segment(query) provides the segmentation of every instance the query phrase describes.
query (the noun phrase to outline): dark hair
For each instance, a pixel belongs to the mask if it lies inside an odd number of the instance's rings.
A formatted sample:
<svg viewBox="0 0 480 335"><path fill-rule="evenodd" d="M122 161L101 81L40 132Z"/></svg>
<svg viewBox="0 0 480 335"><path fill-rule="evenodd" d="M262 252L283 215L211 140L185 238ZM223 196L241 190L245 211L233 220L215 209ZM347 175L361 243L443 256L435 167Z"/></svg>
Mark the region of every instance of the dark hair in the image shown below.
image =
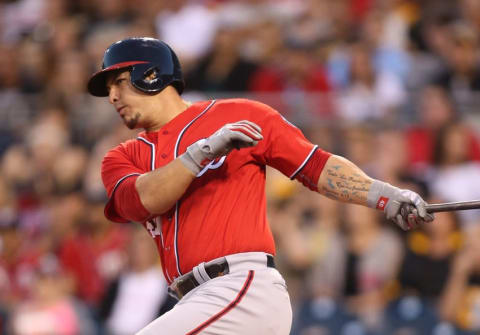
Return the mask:
<svg viewBox="0 0 480 335"><path fill-rule="evenodd" d="M453 122L440 127L434 136L434 142L433 149L432 162L434 166L440 166L444 165L447 153L447 148L450 143L448 142L448 138L451 132L456 128L462 127L462 123L458 121ZM464 159L467 160L467 157Z"/></svg>

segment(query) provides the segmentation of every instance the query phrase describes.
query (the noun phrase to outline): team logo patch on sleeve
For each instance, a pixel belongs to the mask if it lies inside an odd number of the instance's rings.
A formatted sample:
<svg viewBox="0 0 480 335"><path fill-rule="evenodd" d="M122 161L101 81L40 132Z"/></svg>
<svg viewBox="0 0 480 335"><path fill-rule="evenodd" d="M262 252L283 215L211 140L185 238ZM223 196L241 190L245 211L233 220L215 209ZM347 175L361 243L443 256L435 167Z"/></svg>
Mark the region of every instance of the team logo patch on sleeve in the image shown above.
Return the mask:
<svg viewBox="0 0 480 335"><path fill-rule="evenodd" d="M380 210L384 210L389 200L389 198L384 197L380 197L377 203L376 208Z"/></svg>

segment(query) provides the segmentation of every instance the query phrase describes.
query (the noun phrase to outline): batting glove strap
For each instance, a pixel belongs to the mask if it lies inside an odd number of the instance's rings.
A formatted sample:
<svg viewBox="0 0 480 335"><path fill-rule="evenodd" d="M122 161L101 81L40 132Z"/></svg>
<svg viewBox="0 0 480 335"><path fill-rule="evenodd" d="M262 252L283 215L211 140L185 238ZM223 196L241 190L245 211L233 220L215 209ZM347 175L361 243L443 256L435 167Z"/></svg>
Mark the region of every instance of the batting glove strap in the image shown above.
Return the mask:
<svg viewBox="0 0 480 335"><path fill-rule="evenodd" d="M210 162L218 156L212 153L211 147L208 143L208 139L202 139L187 147L186 152L179 157L186 167L190 169L193 173L197 174ZM226 150L225 154L228 152Z"/></svg>
<svg viewBox="0 0 480 335"><path fill-rule="evenodd" d="M183 154L179 157L179 158L186 168L187 168L191 171L196 175L200 172L203 168L195 159L189 151L188 150Z"/></svg>
<svg viewBox="0 0 480 335"><path fill-rule="evenodd" d="M380 210L384 210L388 203L394 196L399 194L399 189L387 183L378 180L374 180L369 190L367 197L367 203L368 207L375 208Z"/></svg>

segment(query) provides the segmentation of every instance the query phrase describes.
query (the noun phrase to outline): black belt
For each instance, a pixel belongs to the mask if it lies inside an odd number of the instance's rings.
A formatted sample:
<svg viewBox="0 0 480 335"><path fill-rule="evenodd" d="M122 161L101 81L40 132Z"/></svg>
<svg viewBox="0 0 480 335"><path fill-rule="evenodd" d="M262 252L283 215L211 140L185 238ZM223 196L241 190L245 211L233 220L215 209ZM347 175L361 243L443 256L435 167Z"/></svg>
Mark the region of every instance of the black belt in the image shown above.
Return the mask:
<svg viewBox="0 0 480 335"><path fill-rule="evenodd" d="M196 287L200 285L196 279L192 271L175 280L174 288L169 287L169 293L178 299L180 299L190 291ZM210 278L211 279L228 274L229 272L229 266L226 258L222 258L219 262L210 262L205 264L205 270ZM267 255L267 267L275 268L274 258L270 255Z"/></svg>

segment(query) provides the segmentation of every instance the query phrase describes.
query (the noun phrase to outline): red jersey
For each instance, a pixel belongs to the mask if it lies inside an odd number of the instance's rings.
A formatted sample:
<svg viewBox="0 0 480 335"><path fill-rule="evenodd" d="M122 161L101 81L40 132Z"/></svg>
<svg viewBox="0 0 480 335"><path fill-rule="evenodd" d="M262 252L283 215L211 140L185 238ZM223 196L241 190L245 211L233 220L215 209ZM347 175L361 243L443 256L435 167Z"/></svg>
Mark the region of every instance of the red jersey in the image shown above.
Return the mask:
<svg viewBox="0 0 480 335"><path fill-rule="evenodd" d="M194 104L156 132L141 132L137 138L123 143L107 153L102 164L102 177L110 200L105 209L106 217L115 222L128 222L129 220L120 216L115 208L113 198L117 195L115 191L122 182L165 165L184 153L189 145L212 134L226 124L248 119L262 127L263 139L254 147L234 150L227 155L213 161L202 170L173 208L160 216L146 220L142 223L155 240L159 251L165 276L169 282L182 274L189 272L197 264L230 254L254 251L275 254L274 240L266 218L265 165L274 167L290 178L294 178L308 162L317 148L304 137L300 130L284 119L278 112L261 103L242 99L199 102ZM162 197L162 190L158 189L158 196Z"/></svg>

